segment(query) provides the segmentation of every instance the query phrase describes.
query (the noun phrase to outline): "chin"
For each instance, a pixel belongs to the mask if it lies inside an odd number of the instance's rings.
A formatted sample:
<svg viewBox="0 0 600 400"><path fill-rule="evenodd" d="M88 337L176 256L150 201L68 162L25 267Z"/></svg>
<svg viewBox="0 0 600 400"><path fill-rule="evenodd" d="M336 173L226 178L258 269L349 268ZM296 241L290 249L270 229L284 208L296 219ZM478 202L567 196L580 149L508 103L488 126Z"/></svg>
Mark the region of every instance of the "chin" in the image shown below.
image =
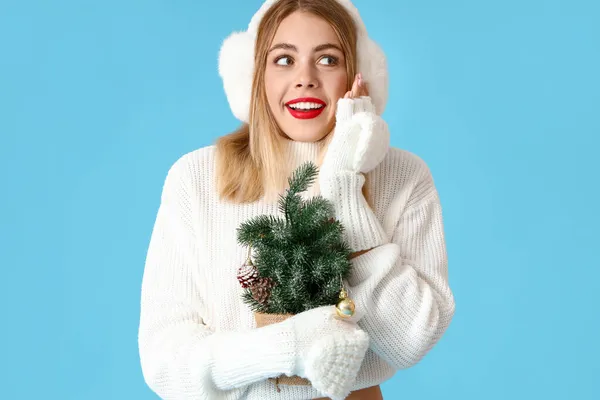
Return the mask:
<svg viewBox="0 0 600 400"><path fill-rule="evenodd" d="M288 139L301 142L316 142L321 140L326 137L333 128L334 123L325 124L321 123L316 124L310 124L303 126L299 126L296 124L285 124L288 126L282 126L284 134L286 135Z"/></svg>
<svg viewBox="0 0 600 400"><path fill-rule="evenodd" d="M297 132L287 131L284 132L288 139L301 142L316 142L321 140L327 135L327 131L323 131L322 133L318 134L314 134L314 132Z"/></svg>

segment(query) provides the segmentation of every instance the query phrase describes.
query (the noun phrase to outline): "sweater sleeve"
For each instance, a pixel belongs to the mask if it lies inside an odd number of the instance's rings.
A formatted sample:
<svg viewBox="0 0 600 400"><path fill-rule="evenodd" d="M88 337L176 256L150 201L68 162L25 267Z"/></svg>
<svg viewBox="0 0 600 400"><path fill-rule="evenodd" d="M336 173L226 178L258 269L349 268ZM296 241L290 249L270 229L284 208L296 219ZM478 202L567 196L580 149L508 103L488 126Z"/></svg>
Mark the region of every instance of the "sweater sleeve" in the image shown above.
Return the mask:
<svg viewBox="0 0 600 400"><path fill-rule="evenodd" d="M148 386L163 399L240 399L250 384L283 374L291 375L295 358L295 343L293 334L285 324L276 324L260 328L234 332L214 332L204 323L202 315L203 303L197 283L195 272L199 266L196 261L199 257L193 225L193 215L191 173L184 156L171 167L164 184L160 202L147 253L141 288L141 306L138 336L139 353L143 376Z"/></svg>
<svg viewBox="0 0 600 400"><path fill-rule="evenodd" d="M425 177L415 188L406 208L396 220L391 242L382 244L352 260L352 272L347 281L350 297L356 302L357 312L354 319L371 337L371 349L397 370L410 367L418 363L437 342L450 324L455 308L454 298L448 283L447 258L440 201L429 170L425 167Z"/></svg>

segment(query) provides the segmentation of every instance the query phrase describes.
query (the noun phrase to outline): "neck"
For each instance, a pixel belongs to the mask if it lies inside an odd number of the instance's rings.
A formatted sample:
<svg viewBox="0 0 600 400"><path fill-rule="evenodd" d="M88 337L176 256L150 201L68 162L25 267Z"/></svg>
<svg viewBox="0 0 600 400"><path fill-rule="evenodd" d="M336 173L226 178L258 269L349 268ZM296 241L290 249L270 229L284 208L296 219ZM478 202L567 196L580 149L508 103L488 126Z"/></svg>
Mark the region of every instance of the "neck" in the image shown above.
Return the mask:
<svg viewBox="0 0 600 400"><path fill-rule="evenodd" d="M284 138L282 139L284 150L286 153L286 157L292 170L292 171L303 163L310 161L317 164L319 154L322 147L322 142L302 142Z"/></svg>
<svg viewBox="0 0 600 400"><path fill-rule="evenodd" d="M286 178L289 178L296 169L301 165L309 161L314 163L318 167L319 156L323 143L318 141L316 142L301 142L286 138L283 138L282 140L285 157L287 164ZM316 195L319 191L317 181L309 187L307 191L301 194L302 197L310 197ZM284 188L288 188L287 183Z"/></svg>

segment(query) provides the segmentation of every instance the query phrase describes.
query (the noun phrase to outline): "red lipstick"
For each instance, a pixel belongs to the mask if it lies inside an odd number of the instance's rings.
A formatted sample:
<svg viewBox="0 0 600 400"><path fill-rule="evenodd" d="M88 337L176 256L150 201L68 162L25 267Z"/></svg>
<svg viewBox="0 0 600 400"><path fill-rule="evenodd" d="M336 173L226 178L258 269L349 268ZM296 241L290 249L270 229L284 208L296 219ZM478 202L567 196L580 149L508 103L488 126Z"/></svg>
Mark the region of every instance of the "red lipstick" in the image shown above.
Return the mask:
<svg viewBox="0 0 600 400"><path fill-rule="evenodd" d="M315 118L320 115L325 108L327 103L317 98L305 97L303 98L298 98L285 103L285 105L288 110L293 117L299 119L310 119ZM316 109L310 109L306 110L300 109L294 109L289 106L301 102L315 103L323 106Z"/></svg>

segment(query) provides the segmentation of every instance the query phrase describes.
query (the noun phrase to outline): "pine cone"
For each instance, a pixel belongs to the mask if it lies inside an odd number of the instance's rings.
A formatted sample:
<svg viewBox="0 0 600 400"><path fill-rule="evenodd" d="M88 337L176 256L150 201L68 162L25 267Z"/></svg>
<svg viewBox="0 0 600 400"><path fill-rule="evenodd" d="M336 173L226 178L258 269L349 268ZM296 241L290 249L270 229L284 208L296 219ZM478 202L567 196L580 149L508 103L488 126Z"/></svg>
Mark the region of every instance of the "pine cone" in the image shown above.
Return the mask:
<svg viewBox="0 0 600 400"><path fill-rule="evenodd" d="M267 305L274 283L272 279L263 277L259 277L251 287L252 296L257 302L263 305Z"/></svg>
<svg viewBox="0 0 600 400"><path fill-rule="evenodd" d="M238 269L237 278L243 288L247 288L254 284L258 278L259 274L257 269L253 263L251 259L250 259L245 263Z"/></svg>

